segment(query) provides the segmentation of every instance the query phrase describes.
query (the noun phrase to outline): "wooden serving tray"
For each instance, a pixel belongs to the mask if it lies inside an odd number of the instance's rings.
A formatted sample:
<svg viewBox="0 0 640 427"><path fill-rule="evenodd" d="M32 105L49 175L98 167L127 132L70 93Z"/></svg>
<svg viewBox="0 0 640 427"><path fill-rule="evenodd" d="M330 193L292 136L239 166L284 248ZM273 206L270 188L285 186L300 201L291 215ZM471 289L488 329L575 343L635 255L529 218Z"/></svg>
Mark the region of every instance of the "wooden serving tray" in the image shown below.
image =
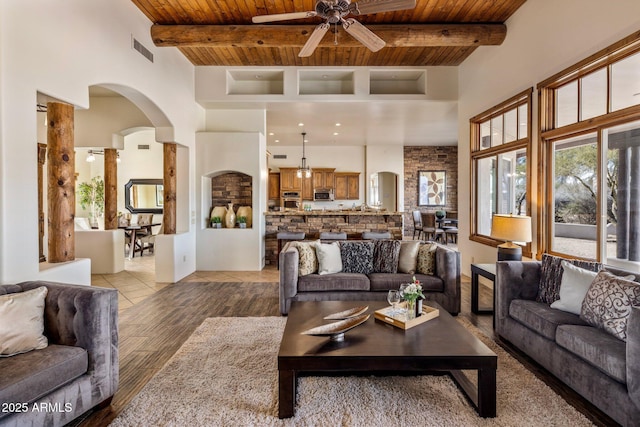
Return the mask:
<svg viewBox="0 0 640 427"><path fill-rule="evenodd" d="M386 323L405 330L426 322L439 316L439 310L437 309L423 304L423 314L406 322L404 315L400 315L396 317L389 316L388 313L392 310L392 306L377 310L373 313L375 318Z"/></svg>

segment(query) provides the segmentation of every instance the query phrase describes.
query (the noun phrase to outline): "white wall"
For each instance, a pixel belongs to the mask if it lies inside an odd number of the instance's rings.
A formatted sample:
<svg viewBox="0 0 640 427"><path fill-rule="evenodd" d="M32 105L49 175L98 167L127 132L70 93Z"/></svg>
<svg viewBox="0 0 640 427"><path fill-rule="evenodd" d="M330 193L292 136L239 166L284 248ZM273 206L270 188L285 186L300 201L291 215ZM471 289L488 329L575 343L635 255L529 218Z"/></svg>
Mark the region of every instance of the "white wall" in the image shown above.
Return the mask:
<svg viewBox="0 0 640 427"><path fill-rule="evenodd" d="M196 174L198 181L196 186L198 204L196 232L197 236L196 263L197 270L239 270L260 271L264 266L264 249L266 199L268 171L266 161L266 140L264 134L256 132L202 132L197 134L197 151ZM206 227L211 206L211 177L230 171L240 172L252 177L252 227L244 229L234 228L213 229Z"/></svg>
<svg viewBox="0 0 640 427"><path fill-rule="evenodd" d="M469 275L471 262L496 262L496 249L469 241L470 183L470 163L469 119L526 89L576 63L638 30L640 3L636 0L621 0L613 2L604 2L600 0L538 0L526 2L507 22L508 31L505 42L500 47L480 47L459 67L459 191L458 212L460 219L459 248L462 254L462 272ZM533 146L532 165L537 165L537 93L534 93L533 116ZM536 187L536 167L533 167L532 188L533 203L531 208L533 213L537 212ZM536 226L534 217L534 237Z"/></svg>
<svg viewBox="0 0 640 427"><path fill-rule="evenodd" d="M189 147L194 147L195 133L202 122L202 109L194 103L194 68L177 49L156 49L150 38L151 23L133 3L127 0L69 0L62 2L47 2L32 0L7 0L0 3L0 79L1 83L0 176L1 187L0 224L0 282L7 283L38 278L40 269L37 261L38 247L37 210L37 167L36 150L38 119L36 111L37 93L45 94L84 108L89 108L88 87L97 84L121 85L143 95L144 109L152 105L158 107L168 119L172 127L172 133L166 129L167 123L162 123L164 135L172 134L174 141ZM155 62L151 63L131 47L132 35L153 52ZM150 121L160 123L156 113Z"/></svg>

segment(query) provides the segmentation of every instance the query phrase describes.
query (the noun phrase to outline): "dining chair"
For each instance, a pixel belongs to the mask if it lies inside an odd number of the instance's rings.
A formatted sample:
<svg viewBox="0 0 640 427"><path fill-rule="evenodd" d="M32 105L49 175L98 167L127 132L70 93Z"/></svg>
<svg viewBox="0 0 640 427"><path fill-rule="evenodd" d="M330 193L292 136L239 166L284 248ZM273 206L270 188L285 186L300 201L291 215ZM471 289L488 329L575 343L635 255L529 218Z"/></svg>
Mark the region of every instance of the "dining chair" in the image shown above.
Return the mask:
<svg viewBox="0 0 640 427"><path fill-rule="evenodd" d="M422 216L423 230L426 239L430 239L434 241L442 241L444 237L444 232L441 228L437 227L435 213L423 213Z"/></svg>
<svg viewBox="0 0 640 427"><path fill-rule="evenodd" d="M154 234L151 233L145 236L141 236L139 240L140 244L140 253L142 257L145 249L147 249L150 253L154 253L155 245L155 239L158 234L163 234L164 224L159 227L158 233Z"/></svg>
<svg viewBox="0 0 640 427"><path fill-rule="evenodd" d="M412 212L414 228L413 238L415 241L416 233L418 234L418 239L420 239L423 233L424 233L422 219L422 214L419 210L415 210Z"/></svg>

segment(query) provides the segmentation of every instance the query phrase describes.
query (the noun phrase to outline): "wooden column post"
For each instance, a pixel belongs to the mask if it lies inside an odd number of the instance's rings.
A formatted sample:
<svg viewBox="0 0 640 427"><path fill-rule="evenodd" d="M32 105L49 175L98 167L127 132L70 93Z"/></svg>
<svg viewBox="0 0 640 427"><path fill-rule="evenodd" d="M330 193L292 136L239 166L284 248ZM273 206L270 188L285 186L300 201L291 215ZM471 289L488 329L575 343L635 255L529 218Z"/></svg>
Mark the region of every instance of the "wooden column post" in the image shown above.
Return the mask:
<svg viewBox="0 0 640 427"><path fill-rule="evenodd" d="M70 261L75 259L74 221L75 211L75 190L74 115L74 107L68 104L49 102L47 106L48 129L47 134L48 148L47 152L48 188L48 252L49 262L53 263Z"/></svg>
<svg viewBox="0 0 640 427"><path fill-rule="evenodd" d="M44 233L45 229L44 216L44 165L46 161L47 144L37 143L38 163L38 218L39 240L39 262L45 262L46 258L44 254Z"/></svg>
<svg viewBox="0 0 640 427"><path fill-rule="evenodd" d="M163 143L164 165L163 183L164 187L164 197L163 216L164 234L176 234L176 194L177 188L176 165L176 161L177 145L174 143Z"/></svg>
<svg viewBox="0 0 640 427"><path fill-rule="evenodd" d="M108 148L104 150L104 163L105 207L105 230L118 229L117 206L117 150Z"/></svg>

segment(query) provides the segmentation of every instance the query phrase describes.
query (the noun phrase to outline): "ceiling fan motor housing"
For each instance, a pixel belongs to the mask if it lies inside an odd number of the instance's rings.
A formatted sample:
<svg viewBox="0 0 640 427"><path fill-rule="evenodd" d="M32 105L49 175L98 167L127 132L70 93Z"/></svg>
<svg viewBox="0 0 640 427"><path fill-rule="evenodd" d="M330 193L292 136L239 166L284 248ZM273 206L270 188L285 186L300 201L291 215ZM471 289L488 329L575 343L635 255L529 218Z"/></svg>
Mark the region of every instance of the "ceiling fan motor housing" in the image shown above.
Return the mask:
<svg viewBox="0 0 640 427"><path fill-rule="evenodd" d="M321 0L316 3L315 10L318 16L320 16L326 19L328 23L333 24L340 22L342 18L350 13L350 0L343 0L331 1Z"/></svg>

